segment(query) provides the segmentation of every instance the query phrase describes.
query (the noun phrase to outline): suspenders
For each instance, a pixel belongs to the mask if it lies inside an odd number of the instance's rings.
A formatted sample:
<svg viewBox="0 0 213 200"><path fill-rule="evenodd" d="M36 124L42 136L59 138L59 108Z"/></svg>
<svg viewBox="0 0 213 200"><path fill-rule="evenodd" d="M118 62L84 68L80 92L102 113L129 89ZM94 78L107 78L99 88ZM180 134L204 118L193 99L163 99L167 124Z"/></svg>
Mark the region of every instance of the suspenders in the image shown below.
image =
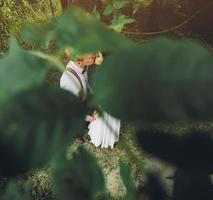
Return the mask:
<svg viewBox="0 0 213 200"><path fill-rule="evenodd" d="M86 98L86 93L85 93L83 85L81 80L78 74L77 73L77 72L70 68L66 68L66 72L67 71L73 74L78 80L81 86L80 96L81 96L84 101Z"/></svg>

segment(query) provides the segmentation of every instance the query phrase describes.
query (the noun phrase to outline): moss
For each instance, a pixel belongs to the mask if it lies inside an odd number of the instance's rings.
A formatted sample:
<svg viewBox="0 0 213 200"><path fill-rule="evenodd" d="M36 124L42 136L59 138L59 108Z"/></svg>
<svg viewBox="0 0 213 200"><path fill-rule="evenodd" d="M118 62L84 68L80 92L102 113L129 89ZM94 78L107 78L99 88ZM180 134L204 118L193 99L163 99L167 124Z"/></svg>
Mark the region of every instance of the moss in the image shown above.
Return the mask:
<svg viewBox="0 0 213 200"><path fill-rule="evenodd" d="M38 200L50 199L54 199L54 189L53 191L54 185L52 177L52 172L50 167L45 167L37 171L33 172L31 176L29 176L29 180L32 185L32 195L33 199Z"/></svg>

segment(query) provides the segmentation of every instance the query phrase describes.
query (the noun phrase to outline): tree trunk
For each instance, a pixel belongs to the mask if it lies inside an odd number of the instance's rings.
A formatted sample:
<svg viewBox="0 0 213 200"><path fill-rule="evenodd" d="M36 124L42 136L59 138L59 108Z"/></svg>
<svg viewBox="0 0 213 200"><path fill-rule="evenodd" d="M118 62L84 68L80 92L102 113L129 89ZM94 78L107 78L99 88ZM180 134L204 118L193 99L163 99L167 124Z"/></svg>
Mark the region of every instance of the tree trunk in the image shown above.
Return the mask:
<svg viewBox="0 0 213 200"><path fill-rule="evenodd" d="M51 11L53 18L55 16L54 12L53 3L52 5L52 0L49 0Z"/></svg>
<svg viewBox="0 0 213 200"><path fill-rule="evenodd" d="M155 30L158 30L160 25L162 13L162 0L153 0L151 6L150 4L150 9L149 14L150 12L149 16L150 14L148 21L150 22L148 22L150 27Z"/></svg>
<svg viewBox="0 0 213 200"><path fill-rule="evenodd" d="M60 0L62 9L63 12L69 5L69 4L68 0Z"/></svg>

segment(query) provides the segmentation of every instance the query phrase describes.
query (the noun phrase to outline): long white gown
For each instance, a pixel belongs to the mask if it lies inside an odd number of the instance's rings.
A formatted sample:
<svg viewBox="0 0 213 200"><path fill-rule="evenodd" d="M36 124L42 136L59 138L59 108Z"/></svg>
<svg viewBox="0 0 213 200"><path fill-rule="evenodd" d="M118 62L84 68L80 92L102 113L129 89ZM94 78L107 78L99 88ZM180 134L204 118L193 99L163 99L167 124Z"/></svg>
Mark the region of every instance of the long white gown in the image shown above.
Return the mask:
<svg viewBox="0 0 213 200"><path fill-rule="evenodd" d="M102 116L97 117L96 120L95 120L91 122L90 123L88 127L89 128L89 132L88 133L91 139L91 141L96 147L100 146L102 148L106 148L110 147L113 148L115 143L118 142L119 138L120 128L120 120L117 119L104 112Z"/></svg>

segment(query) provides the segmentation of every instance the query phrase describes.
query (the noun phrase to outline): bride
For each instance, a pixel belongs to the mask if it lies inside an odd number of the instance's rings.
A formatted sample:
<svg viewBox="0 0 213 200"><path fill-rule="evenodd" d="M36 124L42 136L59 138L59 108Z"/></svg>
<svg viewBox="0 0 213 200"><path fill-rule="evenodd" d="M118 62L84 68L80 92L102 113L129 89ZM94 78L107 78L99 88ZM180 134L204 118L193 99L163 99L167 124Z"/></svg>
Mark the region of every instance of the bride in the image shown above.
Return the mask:
<svg viewBox="0 0 213 200"><path fill-rule="evenodd" d="M106 148L110 147L113 148L115 143L118 142L119 138L120 128L120 120L117 119L111 116L105 112L104 111L102 115L98 115L97 111L93 116L93 118L90 123L88 127L89 129L88 135L90 136L91 140L91 141L96 147L100 146L102 148Z"/></svg>
<svg viewBox="0 0 213 200"><path fill-rule="evenodd" d="M117 119L108 114L109 113L104 112L100 115L95 111L90 120L90 123L88 127L89 131L88 132L89 137L90 135L91 143L92 143L97 147L106 148L110 147L113 148L115 143L118 142L119 138L120 128L120 120ZM102 54L99 53L97 57L96 58L95 63L96 65L100 65L102 63L103 59Z"/></svg>

